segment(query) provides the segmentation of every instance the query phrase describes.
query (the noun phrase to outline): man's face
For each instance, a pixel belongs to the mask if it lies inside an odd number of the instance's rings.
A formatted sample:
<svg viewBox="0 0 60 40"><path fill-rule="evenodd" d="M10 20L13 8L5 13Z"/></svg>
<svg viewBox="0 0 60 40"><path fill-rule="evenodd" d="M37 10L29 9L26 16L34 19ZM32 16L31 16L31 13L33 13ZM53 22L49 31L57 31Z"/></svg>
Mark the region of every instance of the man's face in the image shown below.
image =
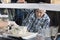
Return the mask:
<svg viewBox="0 0 60 40"><path fill-rule="evenodd" d="M36 12L36 17L40 18L41 17L43 16L45 12L43 11L45 10L41 10L37 9Z"/></svg>
<svg viewBox="0 0 60 40"><path fill-rule="evenodd" d="M16 2L20 3L24 3L26 1L24 0L19 0Z"/></svg>

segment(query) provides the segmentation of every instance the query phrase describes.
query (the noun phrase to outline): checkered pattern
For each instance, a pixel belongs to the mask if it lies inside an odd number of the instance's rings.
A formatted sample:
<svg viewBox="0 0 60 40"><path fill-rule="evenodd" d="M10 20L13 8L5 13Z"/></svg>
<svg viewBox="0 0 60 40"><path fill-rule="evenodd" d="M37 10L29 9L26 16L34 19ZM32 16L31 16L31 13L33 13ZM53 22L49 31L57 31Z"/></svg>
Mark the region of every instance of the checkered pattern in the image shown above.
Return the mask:
<svg viewBox="0 0 60 40"><path fill-rule="evenodd" d="M45 30L44 32L45 29L49 28L50 20L50 19L46 13L45 13L43 17L38 19L35 15L35 13L31 13L29 17L28 17L23 21L23 25L29 27L26 29L30 32L39 32L37 33L42 34L46 35L44 34ZM43 29L44 29L44 30L43 30Z"/></svg>

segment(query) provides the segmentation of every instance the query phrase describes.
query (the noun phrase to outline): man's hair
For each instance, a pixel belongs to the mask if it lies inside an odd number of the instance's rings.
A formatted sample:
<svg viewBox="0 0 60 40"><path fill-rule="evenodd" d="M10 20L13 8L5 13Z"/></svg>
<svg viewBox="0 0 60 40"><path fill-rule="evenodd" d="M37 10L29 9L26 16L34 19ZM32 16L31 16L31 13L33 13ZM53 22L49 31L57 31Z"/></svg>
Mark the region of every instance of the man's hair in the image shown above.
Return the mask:
<svg viewBox="0 0 60 40"><path fill-rule="evenodd" d="M39 8L39 10L44 10L42 11L46 12L46 9L42 8Z"/></svg>

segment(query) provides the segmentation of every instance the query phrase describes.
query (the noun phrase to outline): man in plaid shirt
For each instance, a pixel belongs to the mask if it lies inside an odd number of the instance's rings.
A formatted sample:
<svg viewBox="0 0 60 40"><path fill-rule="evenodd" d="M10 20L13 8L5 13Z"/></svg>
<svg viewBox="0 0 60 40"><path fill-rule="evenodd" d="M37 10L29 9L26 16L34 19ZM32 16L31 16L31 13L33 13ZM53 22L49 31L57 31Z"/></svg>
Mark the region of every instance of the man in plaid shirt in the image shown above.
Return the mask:
<svg viewBox="0 0 60 40"><path fill-rule="evenodd" d="M33 33L39 32L37 33L44 37L50 37L50 27L49 29L50 20L49 16L45 13L46 11L42 9L43 10L37 9L36 9L34 14L34 12L30 14L30 16L26 18L23 22L23 25L29 27L26 29L30 32L35 32ZM49 40L48 38L47 40Z"/></svg>

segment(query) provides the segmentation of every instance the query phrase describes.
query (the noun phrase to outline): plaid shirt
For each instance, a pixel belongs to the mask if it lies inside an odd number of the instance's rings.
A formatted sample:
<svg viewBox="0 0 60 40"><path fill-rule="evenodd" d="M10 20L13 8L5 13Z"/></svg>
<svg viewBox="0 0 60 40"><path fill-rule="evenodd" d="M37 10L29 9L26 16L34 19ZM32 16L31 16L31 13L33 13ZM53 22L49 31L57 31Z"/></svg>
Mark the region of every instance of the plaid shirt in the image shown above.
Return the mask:
<svg viewBox="0 0 60 40"><path fill-rule="evenodd" d="M43 17L39 19L37 18L36 17L34 13L31 13L29 17L28 17L23 21L23 25L29 27L26 29L30 32L38 32L40 34L44 33L43 35L45 35L45 33L43 32L47 32L43 30L45 30L45 29L49 28L50 20L49 16L45 13Z"/></svg>

